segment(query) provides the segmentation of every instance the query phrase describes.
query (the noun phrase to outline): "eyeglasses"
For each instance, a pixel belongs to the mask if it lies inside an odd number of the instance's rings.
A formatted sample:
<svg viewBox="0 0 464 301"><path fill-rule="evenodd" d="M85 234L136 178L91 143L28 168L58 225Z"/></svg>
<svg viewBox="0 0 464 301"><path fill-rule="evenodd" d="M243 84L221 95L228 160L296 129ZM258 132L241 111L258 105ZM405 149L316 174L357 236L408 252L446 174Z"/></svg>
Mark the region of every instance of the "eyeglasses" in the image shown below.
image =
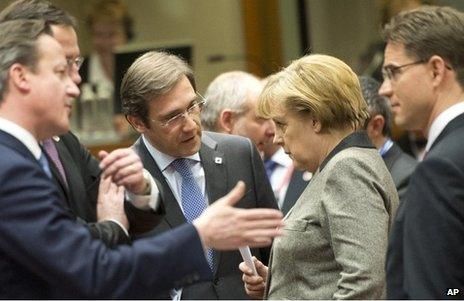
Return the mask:
<svg viewBox="0 0 464 301"><path fill-rule="evenodd" d="M405 67L415 65L424 63L424 61L423 60L419 60L417 61L398 66L390 65L384 66L382 69L382 75L384 80L388 78L391 81L395 79L398 74L399 74L401 69Z"/></svg>
<svg viewBox="0 0 464 301"><path fill-rule="evenodd" d="M167 119L168 120L162 121L153 119L149 119L153 122L159 123L162 127L176 127L182 125L188 116L193 116L197 117L201 111L203 107L206 102L203 98L198 92L197 94L198 98L193 101L190 105L185 111Z"/></svg>
<svg viewBox="0 0 464 301"><path fill-rule="evenodd" d="M66 60L68 68L71 69L72 69L73 65L75 65L78 71L82 65L84 61L84 57L79 56L73 59L69 58Z"/></svg>

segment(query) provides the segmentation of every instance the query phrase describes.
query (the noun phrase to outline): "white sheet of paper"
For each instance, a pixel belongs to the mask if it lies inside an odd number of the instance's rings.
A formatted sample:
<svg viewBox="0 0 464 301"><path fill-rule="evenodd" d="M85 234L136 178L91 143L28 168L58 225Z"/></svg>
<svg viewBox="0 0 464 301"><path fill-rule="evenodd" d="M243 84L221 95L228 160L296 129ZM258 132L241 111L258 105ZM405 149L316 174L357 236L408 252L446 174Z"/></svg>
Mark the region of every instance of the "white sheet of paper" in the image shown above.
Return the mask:
<svg viewBox="0 0 464 301"><path fill-rule="evenodd" d="M253 270L254 275L258 275L253 261L251 252L249 247L247 246L243 247L240 247L239 250L244 261L247 265L249 267Z"/></svg>

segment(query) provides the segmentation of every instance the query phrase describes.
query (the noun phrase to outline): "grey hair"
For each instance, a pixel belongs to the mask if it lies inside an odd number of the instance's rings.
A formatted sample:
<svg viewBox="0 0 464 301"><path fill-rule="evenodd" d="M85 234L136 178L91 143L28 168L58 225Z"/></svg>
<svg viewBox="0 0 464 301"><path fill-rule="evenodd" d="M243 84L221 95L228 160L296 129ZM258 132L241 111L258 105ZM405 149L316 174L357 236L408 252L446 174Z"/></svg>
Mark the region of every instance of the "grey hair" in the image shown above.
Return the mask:
<svg viewBox="0 0 464 301"><path fill-rule="evenodd" d="M4 97L8 91L9 70L12 65L18 63L30 68L35 73L39 57L37 43L37 39L43 34L51 35L51 29L45 21L41 20L14 20L0 23L0 104L4 99Z"/></svg>
<svg viewBox="0 0 464 301"><path fill-rule="evenodd" d="M217 122L221 112L225 109L230 109L235 111L240 114L245 112L246 108L245 105L248 98L249 94L255 92L259 93L263 85L258 77L246 72L240 71L232 71L230 72L222 73L211 82L206 91L204 97L206 102L201 113L201 119L202 125L206 130L213 131L218 131Z"/></svg>
<svg viewBox="0 0 464 301"><path fill-rule="evenodd" d="M19 0L12 3L3 10L0 14L0 22L23 19L36 20L40 19L46 21L49 25L69 26L75 28L77 27L76 19L66 11L52 4L51 2L43 0Z"/></svg>
<svg viewBox="0 0 464 301"><path fill-rule="evenodd" d="M391 137L392 119L392 114L389 100L385 97L381 96L378 92L381 85L378 81L371 77L365 76L359 76L360 84L363 96L368 106L369 113L371 118L376 115L381 115L385 120L385 124L382 130L382 134L386 137ZM370 119L366 121L365 126L366 128Z"/></svg>

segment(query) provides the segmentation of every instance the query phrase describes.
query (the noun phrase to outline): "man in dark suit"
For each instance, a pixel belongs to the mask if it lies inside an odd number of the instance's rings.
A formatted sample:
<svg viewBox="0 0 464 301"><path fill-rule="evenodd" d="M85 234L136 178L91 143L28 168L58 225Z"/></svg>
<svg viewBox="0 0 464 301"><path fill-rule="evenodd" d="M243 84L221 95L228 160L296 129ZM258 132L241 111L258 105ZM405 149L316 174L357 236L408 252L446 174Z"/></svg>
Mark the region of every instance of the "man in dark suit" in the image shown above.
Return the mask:
<svg viewBox="0 0 464 301"><path fill-rule="evenodd" d="M387 167L391 174L398 192L400 202L404 199L411 176L418 163L414 158L404 152L397 144L392 141L391 136L392 113L388 99L378 94L380 83L371 77L361 76L359 78L363 96L368 106L370 117L366 122L364 127L370 139L374 145L379 151Z"/></svg>
<svg viewBox="0 0 464 301"><path fill-rule="evenodd" d="M384 36L387 43L383 68L384 80L379 93L389 98L395 118L395 122L407 130L421 130L428 139L425 158L417 167L411 178L407 193L399 208L390 241L387 259L387 298L398 299L443 299L452 298L463 299L464 295L464 159L464 73L463 51L464 47L464 13L448 7L425 6L417 9L401 13L393 18L384 28Z"/></svg>
<svg viewBox="0 0 464 301"><path fill-rule="evenodd" d="M67 132L69 128L69 116L72 100L79 95L79 90L70 77L64 51L60 44L50 35L52 31L47 22L35 20L18 20L0 23L0 161L0 254L0 298L12 299L91 298L149 298L161 290L198 281L210 279L211 273L205 258L205 249L229 250L244 245L262 246L270 244L273 236L281 234L275 227L282 226L281 213L276 210L265 209L243 210L230 207L246 193L243 184L209 208L191 224L183 225L158 237L147 237L136 242L131 246L120 246L112 250L96 239L63 208L64 204L56 187L53 183L49 164L40 147L39 141ZM124 187L116 185L128 170L120 166L117 159L111 153L102 160L103 175L100 182L98 203L123 201ZM184 256L185 250L189 250L189 256Z"/></svg>
<svg viewBox="0 0 464 301"><path fill-rule="evenodd" d="M294 169L292 161L279 145L273 145L272 141L274 137L275 127L272 120L259 117L256 113L257 101L264 84L260 79L253 75L242 71L232 71L220 74L210 83L204 95L206 103L201 113L201 119L202 125L206 130L243 136L249 138L255 145L263 157L267 175L281 211L286 214L296 201L308 183L308 174Z"/></svg>
<svg viewBox="0 0 464 301"><path fill-rule="evenodd" d="M128 70L122 81L121 90L123 110L132 126L142 135L134 146L144 165L161 184L160 190L163 196L160 213L139 211L128 217L134 220L133 232L161 233L190 221L193 207L197 213L213 203L218 197L223 195L240 180L245 182L247 193L236 206L242 208L277 208L271 188L266 178L264 168L258 152L249 139L236 136L201 131L200 114L203 103L201 96L196 93L193 73L188 65L179 57L161 52L149 52L137 59ZM238 267L242 259L238 250L232 252L214 252L209 255L210 264L214 274L213 281L201 283L171 292L171 298L196 299L247 299ZM255 256L267 262L269 255L269 248L251 250ZM169 292L166 293L159 298L169 298ZM189 199L195 190L195 200ZM181 161L184 167L178 168Z"/></svg>
<svg viewBox="0 0 464 301"><path fill-rule="evenodd" d="M101 170L98 162L80 142L74 134L70 132L43 141L43 147L49 161L54 181L57 186L61 198L66 200L66 209L75 217L77 221L87 226L95 238L99 238L109 246L114 246L121 243L127 243L131 240L126 233L129 226L124 211L123 203L118 204L109 202L100 204L97 211L97 197ZM78 71L82 61L77 41L77 36L75 31L76 21L70 14L46 1L38 0L20 0L12 3L0 13L0 22L9 20L28 19L40 19L50 22L53 33L55 37L64 49L69 66L69 72L73 82L79 85L81 78ZM132 182L124 183L129 191L135 193L130 195L133 199L137 193L142 194L146 191L152 192L145 197L157 199L157 188L150 180L147 172L146 179L142 178L142 166L136 154L129 150L118 150L116 153L122 163L133 168L125 178Z"/></svg>

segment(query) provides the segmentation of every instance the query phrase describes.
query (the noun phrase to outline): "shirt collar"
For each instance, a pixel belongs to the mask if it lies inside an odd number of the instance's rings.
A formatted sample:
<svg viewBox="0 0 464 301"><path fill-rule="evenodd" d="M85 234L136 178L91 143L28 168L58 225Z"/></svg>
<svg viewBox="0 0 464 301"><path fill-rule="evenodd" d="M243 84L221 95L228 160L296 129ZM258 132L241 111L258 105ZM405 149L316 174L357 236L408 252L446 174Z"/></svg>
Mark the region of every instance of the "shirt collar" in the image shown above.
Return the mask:
<svg viewBox="0 0 464 301"><path fill-rule="evenodd" d="M148 140L144 135L142 135L142 139L147 149L154 160L162 172L177 158L164 153L155 148ZM200 157L198 152L194 154L185 158L200 162Z"/></svg>
<svg viewBox="0 0 464 301"><path fill-rule="evenodd" d="M463 113L464 113L464 102L460 102L455 104L444 111L437 116L437 117L432 123L429 131L427 144L426 145L425 151L428 152L433 144L440 134L449 123L455 118Z"/></svg>
<svg viewBox="0 0 464 301"><path fill-rule="evenodd" d="M14 137L24 144L37 160L41 157L42 151L37 140L35 138L31 133L22 127L15 123L6 119L0 117L0 129Z"/></svg>
<svg viewBox="0 0 464 301"><path fill-rule="evenodd" d="M287 155L282 147L280 147L271 157L270 159L280 165L286 167L291 165L292 163L292 159Z"/></svg>

